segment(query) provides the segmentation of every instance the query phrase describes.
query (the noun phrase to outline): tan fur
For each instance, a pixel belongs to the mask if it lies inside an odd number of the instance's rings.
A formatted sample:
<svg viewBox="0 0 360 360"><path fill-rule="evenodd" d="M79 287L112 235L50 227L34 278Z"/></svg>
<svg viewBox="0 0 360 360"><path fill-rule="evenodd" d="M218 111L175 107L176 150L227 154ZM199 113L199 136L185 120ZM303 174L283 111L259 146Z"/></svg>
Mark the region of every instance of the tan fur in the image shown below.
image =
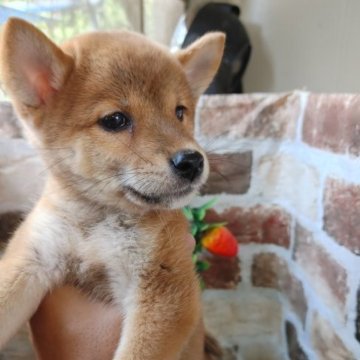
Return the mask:
<svg viewBox="0 0 360 360"><path fill-rule="evenodd" d="M0 265L0 347L5 344L32 315L46 294L55 287L70 284L102 302L112 303L124 317L120 338L113 359L122 360L199 360L204 359L204 340L198 284L188 247L185 241L188 225L180 210L173 210L186 204L205 181L208 173L208 161L198 182L186 186L171 172L168 159L179 150L188 149L204 153L193 138L193 116L198 96L205 90L218 68L224 47L224 36L219 33L209 34L176 55L137 34L126 32L94 33L80 36L58 47L31 25L19 19L10 19L2 31L0 69L5 88L9 93L31 141L37 146L49 169L49 177L41 199L12 238ZM132 128L116 133L110 133L101 128L98 119L120 110L133 119ZM183 122L176 118L175 109L180 104L186 108ZM157 201L152 203L133 193L130 187Z"/></svg>

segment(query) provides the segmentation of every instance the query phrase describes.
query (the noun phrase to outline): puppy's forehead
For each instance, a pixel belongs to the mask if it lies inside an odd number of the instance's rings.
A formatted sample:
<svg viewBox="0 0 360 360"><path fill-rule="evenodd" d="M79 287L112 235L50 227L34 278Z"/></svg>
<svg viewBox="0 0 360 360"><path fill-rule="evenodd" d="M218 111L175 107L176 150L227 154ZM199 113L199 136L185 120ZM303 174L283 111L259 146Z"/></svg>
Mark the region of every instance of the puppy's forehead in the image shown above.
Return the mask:
<svg viewBox="0 0 360 360"><path fill-rule="evenodd" d="M188 95L189 91L185 75L182 70L180 63L163 47L153 42L138 33L120 32L102 32L86 34L73 39L63 46L65 50L75 57L75 64L84 81L97 82L100 89L103 85L109 87L114 91L134 91L146 94L164 93L175 89Z"/></svg>

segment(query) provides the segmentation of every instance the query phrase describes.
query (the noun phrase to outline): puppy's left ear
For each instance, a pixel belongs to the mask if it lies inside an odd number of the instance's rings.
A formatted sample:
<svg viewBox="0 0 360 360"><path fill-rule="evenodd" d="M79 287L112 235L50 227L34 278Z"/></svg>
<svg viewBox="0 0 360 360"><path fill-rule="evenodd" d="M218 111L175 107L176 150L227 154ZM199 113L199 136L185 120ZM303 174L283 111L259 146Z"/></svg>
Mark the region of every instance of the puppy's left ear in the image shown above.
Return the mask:
<svg viewBox="0 0 360 360"><path fill-rule="evenodd" d="M225 34L220 32L213 32L204 35L189 46L183 50L179 51L176 55L179 61L182 65L195 98L197 98L207 89L217 72L221 62L225 45Z"/></svg>

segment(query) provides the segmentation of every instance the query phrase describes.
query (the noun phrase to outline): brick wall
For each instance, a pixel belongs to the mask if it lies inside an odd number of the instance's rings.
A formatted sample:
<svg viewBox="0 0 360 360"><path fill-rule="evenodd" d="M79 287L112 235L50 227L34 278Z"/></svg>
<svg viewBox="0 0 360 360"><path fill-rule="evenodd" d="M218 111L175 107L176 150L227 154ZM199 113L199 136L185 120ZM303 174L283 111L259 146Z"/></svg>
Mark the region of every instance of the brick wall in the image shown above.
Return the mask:
<svg viewBox="0 0 360 360"><path fill-rule="evenodd" d="M239 261L236 266L212 257L213 267L205 277L210 287L225 288L265 288L274 289L279 293L284 312L283 321L284 333L287 338L289 359L350 360L360 359L360 136L360 95L318 95L301 92L273 95L265 94L253 95L204 97L199 104L197 122L197 136L210 155L213 173L203 195L207 199L218 193L219 201L214 212L209 215L209 219L225 219L240 243ZM219 281L221 272L224 282ZM199 199L199 204L206 199Z"/></svg>
<svg viewBox="0 0 360 360"><path fill-rule="evenodd" d="M214 211L208 215L209 220L225 219L240 243L240 257L230 260L207 255L212 267L204 275L209 291L205 296L205 307L211 315L218 312L218 319L223 319L223 325L212 316L213 324L231 339L228 343L234 353L239 346L245 349L242 353L243 359L340 360L360 360L360 95L315 95L302 92L285 94L244 95L203 97L198 107L196 132L199 140L208 151L212 170L209 181L197 203L218 196L219 200ZM19 221L19 212L29 206L28 201L35 198L41 187L44 171L43 166L33 151L22 138L9 104L0 105L0 238L7 235ZM271 333L278 325L268 312L275 313L283 329L271 341L288 349L278 355L263 357L271 343L256 343L257 332ZM257 319L264 321L246 333L230 324L227 319L241 322L246 318L247 329ZM281 305L281 310L265 297L274 295ZM208 294L220 300L216 303L207 302ZM247 317L251 307L256 317ZM225 311L219 304L238 312ZM250 291L256 297L244 298ZM287 344L282 344L281 338L287 338ZM250 341L246 344L241 338L246 338ZM246 349L252 347L252 356Z"/></svg>

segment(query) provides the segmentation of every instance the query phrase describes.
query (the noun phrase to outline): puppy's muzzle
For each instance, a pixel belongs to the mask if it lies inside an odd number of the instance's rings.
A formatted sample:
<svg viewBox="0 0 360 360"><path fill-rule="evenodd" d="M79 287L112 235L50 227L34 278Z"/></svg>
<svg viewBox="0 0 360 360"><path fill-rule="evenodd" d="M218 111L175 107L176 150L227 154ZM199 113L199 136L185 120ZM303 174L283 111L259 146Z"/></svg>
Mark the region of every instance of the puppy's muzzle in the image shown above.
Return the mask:
<svg viewBox="0 0 360 360"><path fill-rule="evenodd" d="M203 172L204 166L204 157L200 152L192 150L181 150L174 154L170 160L170 165L173 171L177 176L190 182L193 182L199 178Z"/></svg>

